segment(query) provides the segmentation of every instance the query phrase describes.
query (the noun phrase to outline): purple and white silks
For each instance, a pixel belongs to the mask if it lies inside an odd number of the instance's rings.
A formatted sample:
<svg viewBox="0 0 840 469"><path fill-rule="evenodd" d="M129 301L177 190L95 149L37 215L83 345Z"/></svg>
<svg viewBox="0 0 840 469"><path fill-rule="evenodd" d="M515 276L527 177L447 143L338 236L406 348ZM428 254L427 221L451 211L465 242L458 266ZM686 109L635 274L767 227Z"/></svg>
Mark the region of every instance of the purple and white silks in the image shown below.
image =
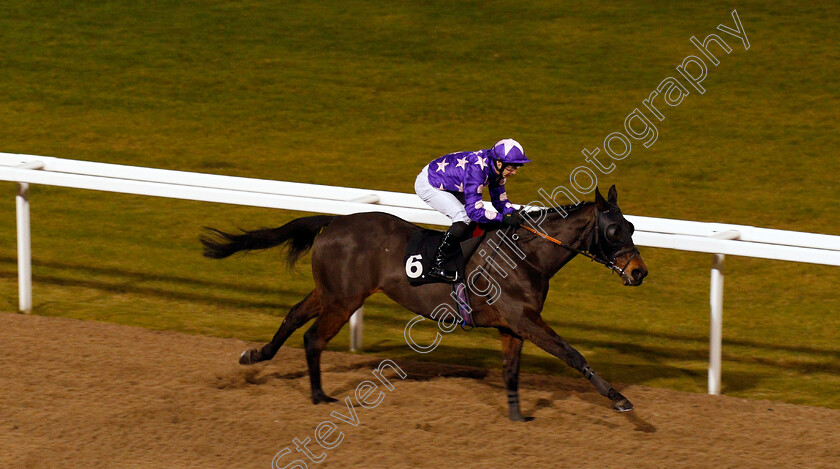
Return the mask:
<svg viewBox="0 0 840 469"><path fill-rule="evenodd" d="M503 215L515 211L513 205L508 201L504 186L506 181L492 169L491 149L470 152L459 152L445 155L434 160L428 165L428 183L437 190L463 195L466 212L470 219L481 223L496 222L501 221ZM489 189L492 204L492 208L486 207L482 199L482 195L485 188Z"/></svg>

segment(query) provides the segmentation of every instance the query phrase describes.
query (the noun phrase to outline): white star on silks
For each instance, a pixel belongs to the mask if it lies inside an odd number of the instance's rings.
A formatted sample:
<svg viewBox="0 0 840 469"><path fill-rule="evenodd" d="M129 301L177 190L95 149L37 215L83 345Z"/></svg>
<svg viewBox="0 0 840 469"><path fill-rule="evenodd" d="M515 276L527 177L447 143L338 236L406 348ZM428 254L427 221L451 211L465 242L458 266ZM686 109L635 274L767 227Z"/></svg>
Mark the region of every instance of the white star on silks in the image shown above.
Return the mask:
<svg viewBox="0 0 840 469"><path fill-rule="evenodd" d="M456 167L460 168L464 170L465 170L465 167L468 161L468 158L466 157L462 157L464 158L459 158L457 159L458 163L457 162Z"/></svg>
<svg viewBox="0 0 840 469"><path fill-rule="evenodd" d="M445 172L445 168L449 163L444 160L442 161L437 163L437 172Z"/></svg>
<svg viewBox="0 0 840 469"><path fill-rule="evenodd" d="M441 190L445 190L443 183L441 183L439 189Z"/></svg>
<svg viewBox="0 0 840 469"><path fill-rule="evenodd" d="M464 184L462 181L460 184L456 185L457 190L460 192L464 192Z"/></svg>
<svg viewBox="0 0 840 469"><path fill-rule="evenodd" d="M483 171L487 165L486 160L487 159L480 156L477 156L477 161L474 163L480 166Z"/></svg>

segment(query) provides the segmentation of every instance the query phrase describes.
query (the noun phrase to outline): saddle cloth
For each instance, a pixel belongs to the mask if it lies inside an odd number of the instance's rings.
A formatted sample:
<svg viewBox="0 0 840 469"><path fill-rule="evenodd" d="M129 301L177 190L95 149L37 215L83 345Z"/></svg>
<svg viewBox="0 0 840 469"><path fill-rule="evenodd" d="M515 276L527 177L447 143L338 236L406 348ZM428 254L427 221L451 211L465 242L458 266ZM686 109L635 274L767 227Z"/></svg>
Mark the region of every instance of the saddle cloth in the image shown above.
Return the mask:
<svg viewBox="0 0 840 469"><path fill-rule="evenodd" d="M441 242L443 232L433 230L423 229L413 233L408 243L405 258L405 271L410 284L416 286L431 283L447 283L439 279L431 277L426 274L433 264L437 249ZM466 263L462 250L444 264L443 268L448 271L458 271L459 278L463 279Z"/></svg>

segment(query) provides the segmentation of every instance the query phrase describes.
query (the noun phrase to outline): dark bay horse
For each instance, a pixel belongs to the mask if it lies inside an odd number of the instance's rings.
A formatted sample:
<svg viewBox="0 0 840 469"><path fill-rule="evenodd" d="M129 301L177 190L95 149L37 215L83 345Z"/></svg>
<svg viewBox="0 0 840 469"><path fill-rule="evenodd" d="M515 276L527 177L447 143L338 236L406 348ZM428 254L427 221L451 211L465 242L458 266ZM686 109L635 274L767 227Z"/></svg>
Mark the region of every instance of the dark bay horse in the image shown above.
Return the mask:
<svg viewBox="0 0 840 469"><path fill-rule="evenodd" d="M431 284L413 287L408 282L404 257L408 240L419 227L389 214L373 212L339 216L313 216L296 219L278 228L246 231L241 234L229 234L213 229L201 239L207 257L221 259L239 251L264 249L283 244L288 244L290 266L311 247L314 290L291 309L271 341L260 349L245 350L239 363L250 364L271 359L292 333L311 320L316 320L303 337L310 379L312 399L315 404L336 401L324 392L321 385L320 358L323 349L371 294L381 292L412 312L433 319L430 313L443 303L454 304L449 284ZM497 328L502 336L503 374L508 395L510 420L526 420L521 414L518 393L518 378L523 340L527 339L583 374L600 393L611 400L616 411L628 411L634 408L630 402L590 368L583 356L546 324L541 316L551 277L580 252L616 270L625 285L640 285L648 271L631 238L633 227L623 216L617 205L617 190L612 186L606 201L596 188L596 201L560 208L544 209L526 216L538 233L530 232L524 224L510 234L516 245L495 244L498 254L516 260L518 265L499 281L503 293L493 300L479 295L470 295L475 326ZM469 260L466 273L477 268L483 260L476 255ZM489 243L493 237L487 235L477 250L492 250Z"/></svg>

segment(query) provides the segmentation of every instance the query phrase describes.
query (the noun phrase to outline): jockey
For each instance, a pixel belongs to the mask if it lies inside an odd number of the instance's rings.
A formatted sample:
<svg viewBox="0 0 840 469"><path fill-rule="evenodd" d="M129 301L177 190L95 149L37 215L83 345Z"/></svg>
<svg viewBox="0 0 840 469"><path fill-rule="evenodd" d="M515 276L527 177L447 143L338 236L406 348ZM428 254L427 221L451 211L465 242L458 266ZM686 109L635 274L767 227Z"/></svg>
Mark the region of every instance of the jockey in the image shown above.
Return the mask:
<svg viewBox="0 0 840 469"><path fill-rule="evenodd" d="M460 243L467 234L469 222L487 223L500 222L506 226L517 226L522 223L522 218L510 202L505 191L506 179L515 174L518 168L531 161L525 156L522 146L513 139L505 139L496 143L492 148L471 152L457 152L437 158L424 167L415 180L415 190L419 197L433 208L447 216L453 223L444 235L435 257L433 266L427 274L433 277L450 282L459 281L457 273L444 271L443 264L460 249ZM489 189L493 209L485 207L481 197L485 188Z"/></svg>

